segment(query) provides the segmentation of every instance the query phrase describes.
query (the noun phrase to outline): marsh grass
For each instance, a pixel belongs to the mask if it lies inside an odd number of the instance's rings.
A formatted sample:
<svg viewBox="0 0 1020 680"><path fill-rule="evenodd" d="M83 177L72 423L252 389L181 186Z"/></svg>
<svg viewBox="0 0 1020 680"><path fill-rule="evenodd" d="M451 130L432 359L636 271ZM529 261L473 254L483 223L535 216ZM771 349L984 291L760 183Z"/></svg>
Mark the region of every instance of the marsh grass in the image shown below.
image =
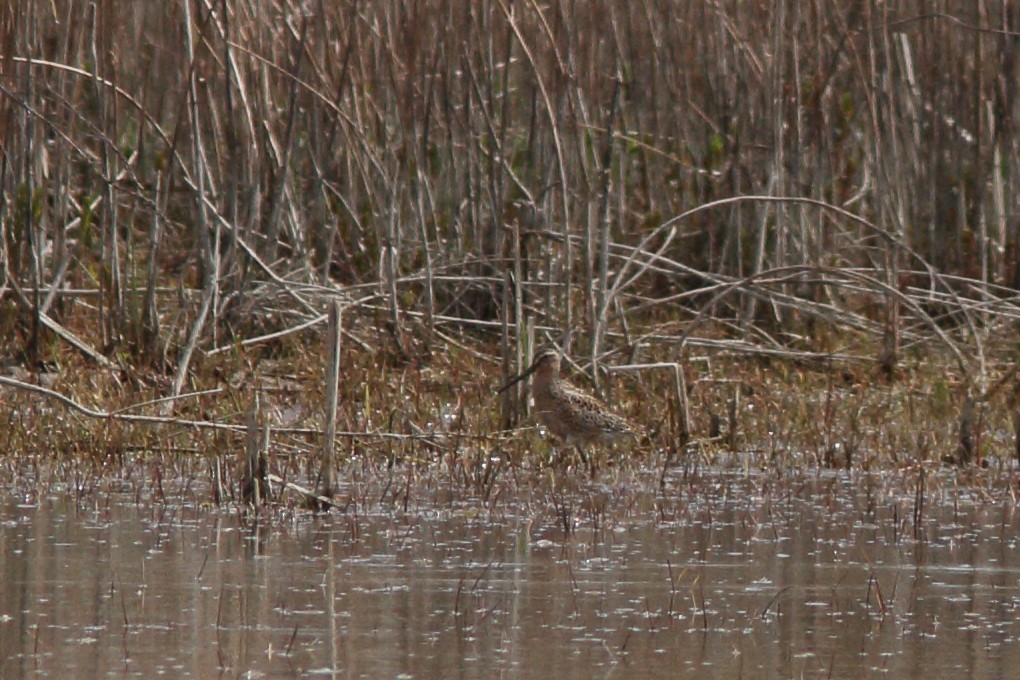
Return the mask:
<svg viewBox="0 0 1020 680"><path fill-rule="evenodd" d="M283 480L314 480L323 431L326 310L337 301L344 317L336 430L336 465L381 476L386 497L407 497L415 481L435 473L490 499L526 479L558 487L578 471L554 460L519 398L494 399L494 388L523 367L536 344L570 337L574 379L606 397L622 413L649 426L649 441L602 456L606 475L690 473L704 466L792 469L908 470L944 464L1006 466L1016 455L1015 342L1020 256L1015 204L1020 151L1015 129L1017 6L987 1L953 14L929 14L925 4L679 3L511 4L378 2L298 7L286 2L52 3L18 0L0 11L0 333L5 382L0 390L0 446L11 461L54 461L81 482L147 462L157 480L180 459L201 460L217 501L236 499L246 416L258 395L257 423L270 426L271 471Z"/></svg>
<svg viewBox="0 0 1020 680"><path fill-rule="evenodd" d="M933 475L954 459L960 410L959 387L948 383L944 367L929 359L889 384L867 367L858 372L826 366L717 354L692 362L689 392L693 438L679 450L667 418L672 405L672 379L662 374L624 374L612 380L613 407L651 432L646 441L601 450L597 481L574 457L561 455L528 417L514 430L500 430L497 363L477 340L466 338L465 349L434 353L416 363L405 363L395 350L365 351L349 343L343 352L337 416L336 469L341 489L362 483L375 490L362 502L403 505L442 486L495 505L520 497L522 488L544 489L570 519L576 511L593 518L604 512L589 497L592 482L614 488L636 484L653 488L661 470L667 497L715 470L783 477L832 468L913 478L923 469ZM129 383L111 372L83 370L81 356L67 351L50 388L91 408L119 413L108 418L87 417L49 398L22 390L6 393L7 415L0 428L6 458L14 468L54 467L77 494L86 496L106 478L128 477L158 496L163 478L192 478L212 494L218 483L225 495L209 502L240 501L245 455L245 420L248 404L259 394L259 422L270 426L269 471L283 480L311 486L318 477L323 431L323 338L310 334L244 354L243 365L230 352L204 359L193 366L194 397L183 396L173 418L180 422L136 422L117 419L126 414L158 416L159 401L138 407L163 394L160 384ZM1013 487L1013 436L1007 397L1001 395L984 406L978 436L982 462L991 469L972 473ZM301 496L274 484L269 501L300 506ZM715 414L720 414L725 434L711 436ZM356 497L338 497L341 506L358 501ZM364 341L386 345L386 335Z"/></svg>

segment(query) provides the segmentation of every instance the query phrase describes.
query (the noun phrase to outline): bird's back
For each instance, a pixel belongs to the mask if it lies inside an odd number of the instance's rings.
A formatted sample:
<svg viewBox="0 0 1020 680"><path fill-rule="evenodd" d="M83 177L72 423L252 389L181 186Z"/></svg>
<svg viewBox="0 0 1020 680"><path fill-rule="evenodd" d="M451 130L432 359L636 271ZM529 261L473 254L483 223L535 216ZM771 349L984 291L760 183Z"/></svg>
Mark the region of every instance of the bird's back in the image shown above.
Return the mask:
<svg viewBox="0 0 1020 680"><path fill-rule="evenodd" d="M535 391L535 403L538 417L549 430L567 445L608 441L624 436L636 434L636 428L627 420L610 412L605 404L591 395L559 379L555 379L543 384L537 384Z"/></svg>

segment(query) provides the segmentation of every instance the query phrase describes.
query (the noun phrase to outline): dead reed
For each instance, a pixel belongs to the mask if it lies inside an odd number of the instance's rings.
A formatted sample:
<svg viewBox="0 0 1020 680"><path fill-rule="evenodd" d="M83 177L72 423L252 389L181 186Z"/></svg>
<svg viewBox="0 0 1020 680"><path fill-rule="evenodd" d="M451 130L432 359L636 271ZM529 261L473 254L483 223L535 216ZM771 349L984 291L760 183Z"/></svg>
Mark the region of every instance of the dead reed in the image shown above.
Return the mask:
<svg viewBox="0 0 1020 680"><path fill-rule="evenodd" d="M281 478L316 479L306 454L321 445L322 334L328 305L339 298L345 324L335 452L338 460L388 466L444 465L452 477L492 495L501 476L529 474L531 440L505 431L528 420L518 400L492 401L489 389L515 371L544 336L574 332L574 353L591 382L637 418L661 423L640 462L691 467L739 449L753 465L904 466L945 458L960 465L1013 454L1013 373L1020 265L1016 44L1020 7L997 0L932 14L925 3L586 3L346 3L307 5L234 1L51 3L17 0L0 9L0 344L6 375L0 395L0 443L8 454L122 459L131 452L216 451L243 447L244 415L258 392Z"/></svg>

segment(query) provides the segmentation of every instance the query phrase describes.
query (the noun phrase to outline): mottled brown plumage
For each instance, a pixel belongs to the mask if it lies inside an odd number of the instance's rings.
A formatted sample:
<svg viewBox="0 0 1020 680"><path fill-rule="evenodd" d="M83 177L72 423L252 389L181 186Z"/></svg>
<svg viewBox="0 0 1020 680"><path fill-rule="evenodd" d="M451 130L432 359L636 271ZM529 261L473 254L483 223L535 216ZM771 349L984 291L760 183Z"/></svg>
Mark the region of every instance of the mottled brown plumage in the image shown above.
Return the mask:
<svg viewBox="0 0 1020 680"><path fill-rule="evenodd" d="M560 378L560 356L553 349L539 353L534 362L536 366L533 381L533 393L537 417L566 446L605 442L636 433L636 428L625 419L610 412L604 403Z"/></svg>
<svg viewBox="0 0 1020 680"><path fill-rule="evenodd" d="M506 385L501 391L529 375L534 374L532 392L534 397L536 416L545 427L566 446L576 446L585 459L583 448L588 444L608 442L623 437L637 435L638 429L626 419L610 412L605 404L593 396L575 387L560 377L560 356L556 350L551 348L540 351L535 357L530 368L520 376Z"/></svg>

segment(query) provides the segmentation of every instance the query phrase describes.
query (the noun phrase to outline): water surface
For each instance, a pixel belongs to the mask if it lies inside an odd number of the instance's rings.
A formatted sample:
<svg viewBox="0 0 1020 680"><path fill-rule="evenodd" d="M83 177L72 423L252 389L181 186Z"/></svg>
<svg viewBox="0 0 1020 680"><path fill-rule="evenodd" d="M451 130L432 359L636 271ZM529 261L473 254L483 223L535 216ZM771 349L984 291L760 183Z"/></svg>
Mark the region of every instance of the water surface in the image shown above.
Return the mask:
<svg viewBox="0 0 1020 680"><path fill-rule="evenodd" d="M916 517L910 486L864 475L827 474L791 481L719 470L671 480L664 495L636 480L578 484L573 492L519 492L489 501L433 483L396 503L362 489L347 490L359 500L347 512L316 515L294 509L244 517L236 508L210 506L207 489L193 488L156 499L134 489L109 488L83 497L53 485L43 494L19 494L0 503L0 677L215 677L472 678L709 677L730 678L1009 678L1020 668L1020 558L1017 553L1018 519L1009 493L974 492L945 480Z"/></svg>

